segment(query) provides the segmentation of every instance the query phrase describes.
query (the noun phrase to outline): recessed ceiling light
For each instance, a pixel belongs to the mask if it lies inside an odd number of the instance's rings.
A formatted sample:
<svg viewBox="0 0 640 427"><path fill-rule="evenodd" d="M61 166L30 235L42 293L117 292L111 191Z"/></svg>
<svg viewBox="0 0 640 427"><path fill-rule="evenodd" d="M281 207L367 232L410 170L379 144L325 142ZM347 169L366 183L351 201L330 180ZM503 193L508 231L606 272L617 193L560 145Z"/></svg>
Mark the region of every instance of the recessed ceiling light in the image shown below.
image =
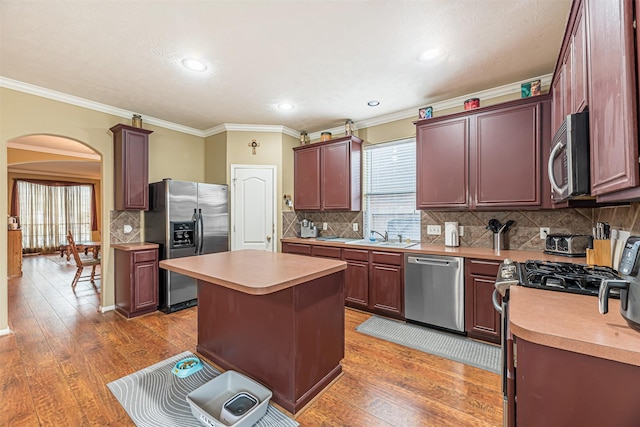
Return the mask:
<svg viewBox="0 0 640 427"><path fill-rule="evenodd" d="M367 104L368 106L373 107L377 106L381 103L378 101L369 101Z"/></svg>
<svg viewBox="0 0 640 427"><path fill-rule="evenodd" d="M182 60L182 62L183 66L189 70L201 72L206 70L207 68L206 64L199 60L191 58L186 58Z"/></svg>
<svg viewBox="0 0 640 427"><path fill-rule="evenodd" d="M286 103L282 103L278 105L278 108L282 110L290 110L294 109L294 106L292 104Z"/></svg>
<svg viewBox="0 0 640 427"><path fill-rule="evenodd" d="M417 59L422 62L426 62L431 60L435 58L439 55L440 51L436 48L432 48L423 52L419 55Z"/></svg>

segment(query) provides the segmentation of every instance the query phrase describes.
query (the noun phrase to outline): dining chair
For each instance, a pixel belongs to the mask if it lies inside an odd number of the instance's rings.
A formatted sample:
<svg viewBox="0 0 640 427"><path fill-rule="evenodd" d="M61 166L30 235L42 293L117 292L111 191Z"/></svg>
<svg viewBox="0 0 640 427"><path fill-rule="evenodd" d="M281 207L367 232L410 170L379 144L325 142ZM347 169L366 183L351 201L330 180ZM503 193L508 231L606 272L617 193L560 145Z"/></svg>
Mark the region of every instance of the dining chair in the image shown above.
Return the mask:
<svg viewBox="0 0 640 427"><path fill-rule="evenodd" d="M90 281L95 287L95 279L100 279L100 273L96 273L96 267L100 265L101 261L99 258L81 258L71 232L69 231L67 235L67 239L76 264L77 268L72 284L72 288L75 288L78 282L83 281ZM85 267L92 267L90 276L82 276L82 273Z"/></svg>

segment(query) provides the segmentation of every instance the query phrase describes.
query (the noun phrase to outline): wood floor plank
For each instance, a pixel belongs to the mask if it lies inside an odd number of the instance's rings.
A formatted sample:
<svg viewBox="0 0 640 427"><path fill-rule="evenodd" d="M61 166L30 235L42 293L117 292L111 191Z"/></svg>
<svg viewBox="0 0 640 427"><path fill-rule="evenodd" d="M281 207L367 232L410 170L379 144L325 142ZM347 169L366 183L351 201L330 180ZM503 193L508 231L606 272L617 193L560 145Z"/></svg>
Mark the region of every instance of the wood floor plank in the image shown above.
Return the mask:
<svg viewBox="0 0 640 427"><path fill-rule="evenodd" d="M38 420L33 402L31 396L27 375L22 365L22 358L19 350L14 346L12 350L0 352L0 383L1 398L0 411L0 425L4 426L15 425L38 425ZM9 340L5 338L0 338L0 345L9 344Z"/></svg>
<svg viewBox="0 0 640 427"><path fill-rule="evenodd" d="M110 382L186 350L195 352L197 341L197 306L171 314L158 312L128 320L114 312L100 313L99 293L90 285L73 290L69 286L75 270L72 266L60 265L42 257L24 257L23 277L9 280L9 323L14 335L0 337L0 366L19 365L20 369L10 372L0 369L0 389L2 400L0 407L0 425L134 426L128 416L105 385ZM485 427L501 425L502 415L501 383L499 375L368 336L354 330L357 326L370 317L368 313L347 309L345 319L345 357L342 362L344 375L295 418L301 426L354 427L422 427L426 426Z"/></svg>

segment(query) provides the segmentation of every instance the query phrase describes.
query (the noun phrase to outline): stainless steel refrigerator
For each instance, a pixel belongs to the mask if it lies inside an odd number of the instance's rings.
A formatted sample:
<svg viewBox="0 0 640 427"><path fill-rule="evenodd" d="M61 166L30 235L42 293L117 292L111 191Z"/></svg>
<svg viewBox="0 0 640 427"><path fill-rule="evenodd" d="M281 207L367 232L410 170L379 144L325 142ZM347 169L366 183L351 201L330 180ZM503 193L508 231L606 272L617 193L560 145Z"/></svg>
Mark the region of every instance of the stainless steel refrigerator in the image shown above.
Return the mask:
<svg viewBox="0 0 640 427"><path fill-rule="evenodd" d="M149 210L145 212L145 241L159 244L160 259L169 259L229 251L229 242L228 185L207 184L166 179L162 181L149 184ZM192 306L197 305L197 285L195 279L160 268L159 275L159 309L169 313Z"/></svg>

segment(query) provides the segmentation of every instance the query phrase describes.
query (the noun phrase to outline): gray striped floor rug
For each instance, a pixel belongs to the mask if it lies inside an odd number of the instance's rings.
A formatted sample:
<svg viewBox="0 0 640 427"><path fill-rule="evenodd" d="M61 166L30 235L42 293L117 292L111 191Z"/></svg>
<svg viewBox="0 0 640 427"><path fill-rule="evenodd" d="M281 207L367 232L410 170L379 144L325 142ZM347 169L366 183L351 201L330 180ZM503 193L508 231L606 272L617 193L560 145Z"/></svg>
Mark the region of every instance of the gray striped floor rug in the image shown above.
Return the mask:
<svg viewBox="0 0 640 427"><path fill-rule="evenodd" d="M186 395L221 373L203 360L203 369L185 378L179 378L170 371L180 359L197 356L190 352L184 352L134 373L109 383L107 385L136 425L141 426L156 427L160 426L167 427L190 426L197 427L202 425L198 419L193 416L189 404L186 400ZM297 427L298 423L271 405L269 405L266 415L254 426L258 427Z"/></svg>
<svg viewBox="0 0 640 427"><path fill-rule="evenodd" d="M362 333L418 350L476 367L495 373L500 373L501 352L498 346L483 343L464 337L411 324L373 316L358 326L356 330Z"/></svg>

